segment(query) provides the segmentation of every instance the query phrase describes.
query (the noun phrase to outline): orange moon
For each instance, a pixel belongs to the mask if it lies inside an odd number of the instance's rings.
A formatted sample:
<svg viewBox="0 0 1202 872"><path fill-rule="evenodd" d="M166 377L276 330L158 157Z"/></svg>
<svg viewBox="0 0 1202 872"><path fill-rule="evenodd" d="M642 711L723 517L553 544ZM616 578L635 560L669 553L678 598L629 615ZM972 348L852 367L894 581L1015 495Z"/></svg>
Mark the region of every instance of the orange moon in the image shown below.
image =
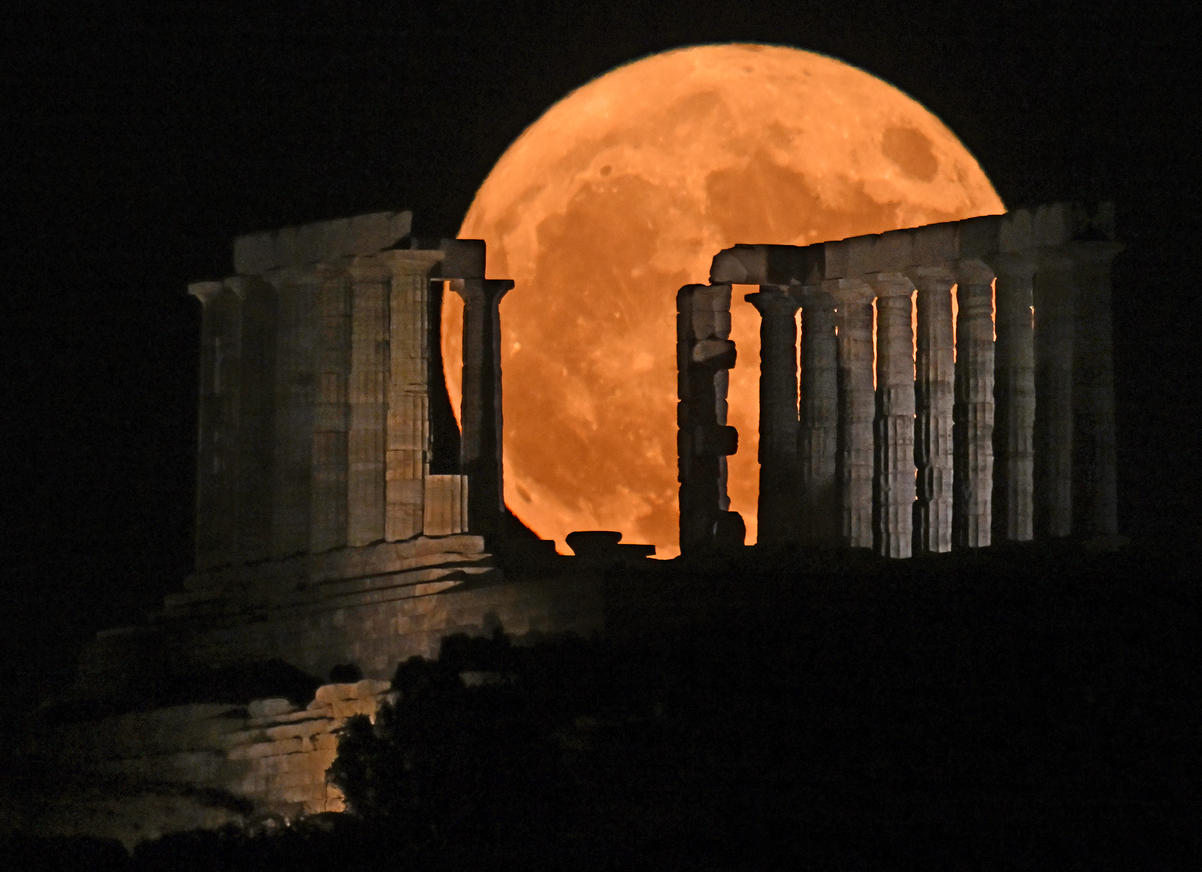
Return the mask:
<svg viewBox="0 0 1202 872"><path fill-rule="evenodd" d="M737 243L804 244L1006 211L978 162L939 119L907 95L859 69L818 53L766 45L709 45L669 51L622 66L566 95L508 147L477 193L458 235L487 241L489 276L516 282L501 305L505 500L510 509L540 536L562 542L573 529L621 530L626 542L654 544L661 558L678 554L676 433L675 294L684 283L706 283L712 255ZM758 467L758 315L736 286L731 309L739 363L731 374L729 423L740 431L740 450L730 458L729 493L754 542ZM462 303L448 293L442 313L442 345L452 407L459 408Z"/></svg>

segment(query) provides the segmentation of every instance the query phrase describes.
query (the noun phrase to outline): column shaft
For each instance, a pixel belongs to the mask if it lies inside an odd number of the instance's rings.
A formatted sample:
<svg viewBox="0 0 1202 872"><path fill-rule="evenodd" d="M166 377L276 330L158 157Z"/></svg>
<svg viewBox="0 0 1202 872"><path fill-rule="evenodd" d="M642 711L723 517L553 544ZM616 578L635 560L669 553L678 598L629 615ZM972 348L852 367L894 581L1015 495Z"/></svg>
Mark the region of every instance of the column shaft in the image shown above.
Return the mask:
<svg viewBox="0 0 1202 872"><path fill-rule="evenodd" d="M874 462L873 437L875 410L873 378L873 310L871 289L864 283L839 281L841 294L838 310L838 393L839 411L837 469L840 497L840 532L843 542L851 548L871 548L873 544L873 498Z"/></svg>
<svg viewBox="0 0 1202 872"><path fill-rule="evenodd" d="M347 386L351 362L351 289L346 275L329 273L324 271L320 278L316 395L315 399L310 524L310 551L321 552L347 545L348 460L347 443L349 411Z"/></svg>
<svg viewBox="0 0 1202 872"><path fill-rule="evenodd" d="M1034 260L1028 255L1006 254L993 257L990 264L996 272L996 332L994 397L995 411L993 444L994 466L992 509L992 540L1028 541L1033 538L1033 429L1035 413L1033 290Z"/></svg>
<svg viewBox="0 0 1202 872"><path fill-rule="evenodd" d="M885 279L874 283L877 293L877 368L876 413L874 424L874 546L879 554L891 557L910 557L912 548L913 510L915 497L914 420L915 407L913 341L911 322L911 284L903 277Z"/></svg>
<svg viewBox="0 0 1202 872"><path fill-rule="evenodd" d="M800 426L798 436L798 461L801 508L800 539L810 543L835 543L839 538L841 515L837 474L838 420L838 373L834 299L820 293L807 293L803 298L801 347L802 367L800 393Z"/></svg>
<svg viewBox="0 0 1202 872"><path fill-rule="evenodd" d="M502 451L502 415L499 304L505 293L513 287L513 282L472 278L451 282L452 287L464 298L463 341L461 472L468 476L470 484L468 495L469 530L488 537L500 534L504 511Z"/></svg>
<svg viewBox="0 0 1202 872"><path fill-rule="evenodd" d="M1045 249L1034 281L1035 313L1035 373L1036 395L1034 430L1034 532L1038 537L1066 537L1072 532L1073 420L1073 370L1075 319L1075 279L1072 260L1065 252Z"/></svg>
<svg viewBox="0 0 1202 872"><path fill-rule="evenodd" d="M347 534L348 544L358 547L385 539L385 448L389 359L388 276L377 271L357 269L352 275L352 295L351 354L348 394L350 414L348 435Z"/></svg>
<svg viewBox="0 0 1202 872"><path fill-rule="evenodd" d="M799 303L782 287L764 285L759 292L745 297L761 314L761 358L759 388L759 443L758 458L760 465L758 512L758 541L766 543L792 541L797 536L797 510L796 503L798 424L798 385L796 347L797 334L795 317Z"/></svg>
<svg viewBox="0 0 1202 872"><path fill-rule="evenodd" d="M939 552L950 550L952 521L953 423L954 352L951 307L951 293L954 278L948 270L941 268L919 268L909 273L917 288L917 321L915 399L915 461L917 469L916 498L914 509L914 546L916 551Z"/></svg>
<svg viewBox="0 0 1202 872"><path fill-rule="evenodd" d="M737 433L726 425L728 372L735 362L735 345L730 340L730 284L710 285L687 285L677 295L678 426L678 477L680 484L680 547L685 554L712 546L725 526L737 526L729 516L729 500L726 493L726 457L737 449Z"/></svg>
<svg viewBox="0 0 1202 872"><path fill-rule="evenodd" d="M953 448L954 460L952 545L958 548L984 547L991 543L991 504L993 461L992 437L994 424L994 358L992 284L992 273L980 262L959 265L958 277Z"/></svg>
<svg viewBox="0 0 1202 872"><path fill-rule="evenodd" d="M239 393L238 532L237 561L252 562L267 559L271 553L273 489L275 398L275 364L277 329L275 291L268 283L256 278L240 277L227 280L227 285L235 287L241 301L241 380Z"/></svg>

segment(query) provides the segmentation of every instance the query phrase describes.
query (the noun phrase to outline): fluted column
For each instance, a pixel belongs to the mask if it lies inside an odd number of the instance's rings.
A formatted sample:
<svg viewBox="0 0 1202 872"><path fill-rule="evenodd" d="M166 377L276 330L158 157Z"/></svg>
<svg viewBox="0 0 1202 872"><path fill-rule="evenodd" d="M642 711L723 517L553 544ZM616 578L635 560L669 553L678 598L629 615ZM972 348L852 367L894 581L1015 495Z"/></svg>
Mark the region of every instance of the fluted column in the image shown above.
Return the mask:
<svg viewBox="0 0 1202 872"><path fill-rule="evenodd" d="M389 275L378 265L356 267L351 271L352 291L351 351L348 393L350 417L348 435L347 533L348 545L360 546L384 540L385 534L385 454L389 357L388 350L389 325L388 302Z"/></svg>
<svg viewBox="0 0 1202 872"><path fill-rule="evenodd" d="M1010 253L990 257L990 265L996 273L996 331L994 396L995 408L993 445L994 463L992 510L992 541L1028 541L1033 538L1033 429L1035 414L1033 280L1036 265L1032 254Z"/></svg>
<svg viewBox="0 0 1202 872"><path fill-rule="evenodd" d="M450 282L451 287L464 299L463 341L461 472L468 476L470 484L468 495L469 530L480 535L495 536L500 534L504 508L502 453L502 414L499 304L502 298L514 285L513 281L470 278Z"/></svg>
<svg viewBox="0 0 1202 872"><path fill-rule="evenodd" d="M914 512L914 547L916 551L941 552L950 550L952 521L953 417L954 356L951 305L951 291L956 278L944 267L919 267L909 271L908 276L917 288L917 318L915 400L915 460L917 472Z"/></svg>
<svg viewBox="0 0 1202 872"><path fill-rule="evenodd" d="M911 294L914 288L905 276L896 272L873 275L872 282L876 294L876 329L877 357L876 414L874 424L874 548L883 556L899 558L911 556L915 489L914 434L915 395L914 386L914 349L911 322Z"/></svg>
<svg viewBox="0 0 1202 872"><path fill-rule="evenodd" d="M347 545L348 460L347 441L350 411L347 392L351 361L351 289L348 277L343 273L321 268L319 276L316 391L314 417L311 503L310 516L310 550L317 553Z"/></svg>
<svg viewBox="0 0 1202 872"><path fill-rule="evenodd" d="M429 416L429 277L431 269L441 258L441 252L418 250L394 250L383 253L391 275L389 305L390 352L386 441L386 503L385 536L387 541L403 540L420 534L424 528L426 480L432 447Z"/></svg>
<svg viewBox="0 0 1202 872"><path fill-rule="evenodd" d="M1035 329L1035 401L1033 482L1034 490L1034 532L1037 537L1064 537L1071 534L1073 523L1072 481L1073 465L1073 371L1075 319L1075 277L1073 260L1066 250L1042 249L1034 283Z"/></svg>
<svg viewBox="0 0 1202 872"><path fill-rule="evenodd" d="M957 548L987 547L991 541L991 504L993 461L994 395L993 272L978 260L957 263L958 305L956 336L955 393L953 412L953 480L952 545Z"/></svg>
<svg viewBox="0 0 1202 872"><path fill-rule="evenodd" d="M198 421L197 511L195 552L197 569L204 569L225 562L228 550L228 517L224 512L226 483L233 458L227 449L229 404L223 395L225 386L223 374L227 369L225 359L228 354L228 306L222 305L222 299L226 292L221 282L198 282L189 285L188 292L202 303L200 371L200 397Z"/></svg>
<svg viewBox="0 0 1202 872"><path fill-rule="evenodd" d="M873 494L875 401L873 379L873 291L867 283L857 280L838 279L824 282L822 288L837 300L838 416L837 455L836 465L840 508L840 536L845 545L856 548L871 548L873 544Z"/></svg>
<svg viewBox="0 0 1202 872"><path fill-rule="evenodd" d="M226 286L236 293L240 301L241 335L237 492L237 561L250 562L267 559L271 553L273 501L273 473L275 449L275 366L277 331L275 290L270 284L256 277L235 277L226 280Z"/></svg>
<svg viewBox="0 0 1202 872"><path fill-rule="evenodd" d="M802 362L798 442L798 481L801 513L800 526L801 540L812 544L838 542L841 516L837 474L838 423L838 378L835 299L816 288L805 288L800 297L802 308L801 357Z"/></svg>
<svg viewBox="0 0 1202 872"><path fill-rule="evenodd" d="M765 543L792 541L797 537L797 507L796 502L798 423L798 382L796 348L797 335L795 316L800 304L785 289L778 286L762 285L759 292L745 297L760 313L761 360L759 386L759 441L758 460L760 464L758 511L758 542Z"/></svg>
<svg viewBox="0 0 1202 872"><path fill-rule="evenodd" d="M271 556L276 559L308 551L310 547L310 520L316 387L316 355L320 322L318 312L319 284L313 272L299 269L276 270L266 276L276 289L278 329L276 351L275 408L272 531Z"/></svg>
<svg viewBox="0 0 1202 872"><path fill-rule="evenodd" d="M1073 368L1074 434L1072 489L1074 534L1089 537L1117 535L1117 498L1111 283L1111 261L1123 249L1117 242L1073 242L1066 246L1074 261L1076 278L1075 336Z"/></svg>
<svg viewBox="0 0 1202 872"><path fill-rule="evenodd" d="M726 424L727 410L728 371L735 363L735 346L729 339L731 286L727 284L683 286L677 296L678 429L678 477L680 484L680 547L685 554L709 547L726 537L721 534L726 526L734 527L737 513L730 513L726 487L726 456L737 450L737 432Z"/></svg>

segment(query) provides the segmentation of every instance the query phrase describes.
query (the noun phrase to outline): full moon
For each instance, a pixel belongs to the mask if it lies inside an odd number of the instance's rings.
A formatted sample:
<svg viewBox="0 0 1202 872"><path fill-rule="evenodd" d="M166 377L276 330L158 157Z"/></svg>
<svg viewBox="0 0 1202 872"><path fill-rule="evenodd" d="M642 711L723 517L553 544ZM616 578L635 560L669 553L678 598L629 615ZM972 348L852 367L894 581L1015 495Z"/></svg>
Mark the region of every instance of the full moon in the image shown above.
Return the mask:
<svg viewBox="0 0 1202 872"><path fill-rule="evenodd" d="M707 282L712 255L737 243L806 244L1006 211L974 157L939 119L901 91L857 68L812 52L767 45L709 45L668 51L617 68L567 95L526 130L504 153L475 196L458 235L487 241L487 275L516 282L501 305L505 500L509 508L539 535L560 544L573 529L621 530L625 541L654 544L661 558L679 554L676 435L675 294L683 284ZM731 374L729 423L740 432L739 452L730 458L730 507L743 515L751 542L756 530L759 316L736 286L731 309L739 362ZM454 293L445 295L442 316L442 343L451 405L459 409L462 304Z"/></svg>

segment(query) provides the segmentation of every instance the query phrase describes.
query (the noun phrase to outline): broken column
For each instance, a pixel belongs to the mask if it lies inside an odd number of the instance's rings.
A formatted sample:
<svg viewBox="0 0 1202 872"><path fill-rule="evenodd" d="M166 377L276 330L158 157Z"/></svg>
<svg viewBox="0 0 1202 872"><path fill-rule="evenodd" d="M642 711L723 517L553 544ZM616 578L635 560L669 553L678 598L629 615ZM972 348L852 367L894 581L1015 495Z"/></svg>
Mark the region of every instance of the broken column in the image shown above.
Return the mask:
<svg viewBox="0 0 1202 872"><path fill-rule="evenodd" d="M1035 413L1033 282L1036 264L1033 256L1025 253L1002 253L990 256L989 263L996 275L996 327L993 448L994 456L991 533L992 541L1030 541L1033 537L1033 481L1034 449L1033 432Z"/></svg>
<svg viewBox="0 0 1202 872"><path fill-rule="evenodd" d="M759 387L759 440L758 459L760 466L758 510L758 542L765 543L793 541L797 533L797 511L795 493L797 481L798 387L795 316L800 304L781 286L761 285L758 293L748 294L745 299L760 312L761 361Z"/></svg>
<svg viewBox="0 0 1202 872"><path fill-rule="evenodd" d="M678 476L680 484L680 543L682 554L710 547L721 530L730 508L726 490L726 457L737 450L737 432L726 424L728 371L735 363L735 346L729 339L731 286L727 284L705 285L696 284L683 286L677 296L678 426Z"/></svg>
<svg viewBox="0 0 1202 872"><path fill-rule="evenodd" d="M953 416L953 477L952 546L958 548L986 547L991 541L991 497L992 493L994 405L993 272L980 261L964 261L957 264L957 302L955 380Z"/></svg>
<svg viewBox="0 0 1202 872"><path fill-rule="evenodd" d="M800 416L798 436L798 483L801 506L800 531L802 541L813 544L837 542L841 517L837 471L838 424L839 414L835 300L818 288L805 288L800 295L802 306Z"/></svg>
<svg viewBox="0 0 1202 872"><path fill-rule="evenodd" d="M840 499L840 537L848 547L869 548L873 546L873 506L875 394L873 380L873 291L865 281L834 278L823 283L823 289L837 300L838 402L837 471Z"/></svg>
<svg viewBox="0 0 1202 872"><path fill-rule="evenodd" d="M1065 537L1072 533L1073 413L1073 378L1075 295L1074 263L1070 252L1059 248L1047 248L1040 251L1039 268L1034 278L1035 348L1035 403L1033 484L1034 492L1034 532L1037 537Z"/></svg>
<svg viewBox="0 0 1202 872"><path fill-rule="evenodd" d="M464 299L463 330L463 365L461 421L461 473L466 474L470 482L468 498L469 530L486 537L500 534L504 510L502 451L502 414L499 305L502 298L513 286L513 281L466 278L447 283Z"/></svg>
<svg viewBox="0 0 1202 872"><path fill-rule="evenodd" d="M895 558L910 557L912 550L913 510L915 497L914 426L915 401L914 382L914 349L911 322L911 295L914 289L910 281L901 273L878 273L872 275L872 285L876 292L877 358L876 414L874 424L874 549L881 555Z"/></svg>
<svg viewBox="0 0 1202 872"><path fill-rule="evenodd" d="M914 441L917 472L914 512L914 547L916 551L943 552L951 548L953 447L952 442L954 363L951 294L955 280L950 271L942 267L916 267L907 273L917 290L917 315Z"/></svg>

